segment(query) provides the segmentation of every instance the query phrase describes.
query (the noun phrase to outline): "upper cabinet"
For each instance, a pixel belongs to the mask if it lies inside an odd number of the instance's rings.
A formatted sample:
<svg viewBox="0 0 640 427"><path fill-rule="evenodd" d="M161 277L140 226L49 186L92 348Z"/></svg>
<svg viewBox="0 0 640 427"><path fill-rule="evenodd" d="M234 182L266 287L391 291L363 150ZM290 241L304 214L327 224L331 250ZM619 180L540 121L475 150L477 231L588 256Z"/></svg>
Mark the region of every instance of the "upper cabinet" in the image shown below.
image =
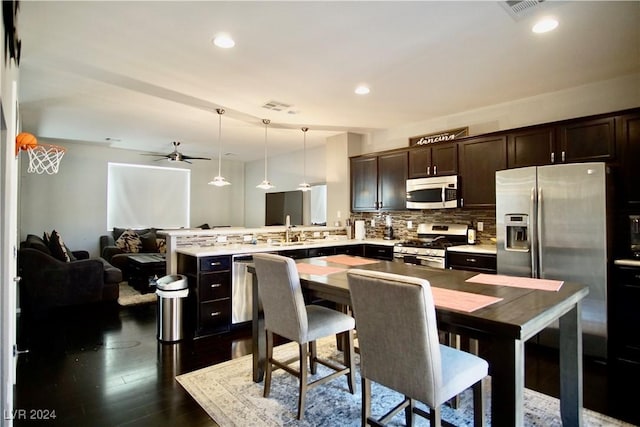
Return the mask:
<svg viewBox="0 0 640 427"><path fill-rule="evenodd" d="M614 117L605 117L603 118L575 121L565 124L558 125L558 149L555 150L555 156L551 163L565 163L599 161L609 161L613 159L615 155L615 121Z"/></svg>
<svg viewBox="0 0 640 427"><path fill-rule="evenodd" d="M351 158L351 190L352 212L378 211L401 210L406 209L406 181L408 177L408 152L405 150L396 152L384 153L374 156L362 156Z"/></svg>
<svg viewBox="0 0 640 427"><path fill-rule="evenodd" d="M461 207L480 207L484 208L495 206L495 172L507 168L507 137L503 135L470 138L458 141L459 151L459 169L461 192Z"/></svg>
<svg viewBox="0 0 640 427"><path fill-rule="evenodd" d="M443 142L409 150L409 178L421 178L442 175L455 175L458 171L458 165L457 144L454 142Z"/></svg>
<svg viewBox="0 0 640 427"><path fill-rule="evenodd" d="M533 166L538 166L551 164L552 157L555 157L554 151L555 139L555 128L550 126L548 127L536 127L508 133L507 136L508 158L507 163L509 168L515 168Z"/></svg>
<svg viewBox="0 0 640 427"><path fill-rule="evenodd" d="M464 208L473 207L489 208L495 206L495 172L502 169L579 162L606 162L615 169L616 205L635 211L640 210L640 168L637 163L640 158L640 107L618 112L537 125L458 139L454 142L439 142L351 158L352 176L351 189L353 211L405 210L406 200L405 179L410 178L422 178L441 175L460 175L460 206Z"/></svg>
<svg viewBox="0 0 640 427"><path fill-rule="evenodd" d="M617 139L619 152L620 177L616 198L621 207L631 208L635 211L640 210L640 112L620 116L617 118L618 124L618 134Z"/></svg>
<svg viewBox="0 0 640 427"><path fill-rule="evenodd" d="M598 119L576 120L554 125L530 127L507 132L508 144L508 167L513 168L554 164L597 161L611 161L615 155L615 121L614 117L596 118Z"/></svg>

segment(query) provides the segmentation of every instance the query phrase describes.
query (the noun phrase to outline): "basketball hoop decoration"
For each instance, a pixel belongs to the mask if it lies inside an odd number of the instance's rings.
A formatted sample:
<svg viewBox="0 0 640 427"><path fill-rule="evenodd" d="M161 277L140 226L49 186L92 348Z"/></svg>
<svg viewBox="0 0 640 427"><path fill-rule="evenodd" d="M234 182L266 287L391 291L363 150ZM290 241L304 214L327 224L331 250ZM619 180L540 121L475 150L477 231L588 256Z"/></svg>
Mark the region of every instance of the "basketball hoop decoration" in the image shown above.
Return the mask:
<svg viewBox="0 0 640 427"><path fill-rule="evenodd" d="M46 173L50 175L58 173L59 165L62 158L66 150L65 148L59 146L48 144L39 144L34 135L26 132L22 132L16 136L16 157L20 150L27 151L29 158L29 164L27 172L41 174Z"/></svg>

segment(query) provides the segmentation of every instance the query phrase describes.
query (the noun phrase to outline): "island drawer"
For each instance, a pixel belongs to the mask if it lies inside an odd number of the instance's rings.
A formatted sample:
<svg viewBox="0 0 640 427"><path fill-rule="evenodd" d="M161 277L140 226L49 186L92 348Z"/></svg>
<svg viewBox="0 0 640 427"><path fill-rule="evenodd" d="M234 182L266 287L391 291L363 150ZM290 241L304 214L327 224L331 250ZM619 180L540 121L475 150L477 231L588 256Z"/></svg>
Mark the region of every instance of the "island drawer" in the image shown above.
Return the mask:
<svg viewBox="0 0 640 427"><path fill-rule="evenodd" d="M231 256L217 256L215 257L204 257L200 259L199 263L200 267L199 270L200 272L215 271L229 271L231 264Z"/></svg>
<svg viewBox="0 0 640 427"><path fill-rule="evenodd" d="M225 299L204 302L200 303L199 326L202 334L219 332L229 330L229 327L231 319L231 302L230 298L223 298Z"/></svg>
<svg viewBox="0 0 640 427"><path fill-rule="evenodd" d="M199 283L199 297L200 301L206 301L224 298L230 296L230 276L228 272L214 272L210 273L201 273Z"/></svg>

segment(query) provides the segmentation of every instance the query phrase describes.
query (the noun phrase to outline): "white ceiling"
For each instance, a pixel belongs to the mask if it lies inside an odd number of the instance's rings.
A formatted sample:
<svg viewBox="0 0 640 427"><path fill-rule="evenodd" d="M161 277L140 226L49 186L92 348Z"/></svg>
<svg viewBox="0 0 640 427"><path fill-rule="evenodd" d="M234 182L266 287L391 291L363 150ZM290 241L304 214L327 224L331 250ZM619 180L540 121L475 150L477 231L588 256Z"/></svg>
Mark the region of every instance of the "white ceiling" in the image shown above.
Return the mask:
<svg viewBox="0 0 640 427"><path fill-rule="evenodd" d="M22 43L19 99L23 130L48 138L106 144L120 148L166 153L172 151L172 141L180 141L183 154L218 157L218 117L214 108L224 107L228 112L222 117L222 150L233 160L250 161L264 157L264 117L273 121L268 131L268 155L303 149L302 126L308 126L307 147L323 144L328 136L348 131L370 132L640 72L640 2L545 2L517 21L497 2L484 1L268 2L223 2L115 1L99 2L21 1L17 27ZM530 31L533 19L542 13L558 16L560 24L556 31L539 36ZM234 49L222 50L210 42L219 31L231 34L237 43ZM280 113L261 106L272 100L292 105ZM372 87L369 96L354 95L354 88L362 82Z"/></svg>

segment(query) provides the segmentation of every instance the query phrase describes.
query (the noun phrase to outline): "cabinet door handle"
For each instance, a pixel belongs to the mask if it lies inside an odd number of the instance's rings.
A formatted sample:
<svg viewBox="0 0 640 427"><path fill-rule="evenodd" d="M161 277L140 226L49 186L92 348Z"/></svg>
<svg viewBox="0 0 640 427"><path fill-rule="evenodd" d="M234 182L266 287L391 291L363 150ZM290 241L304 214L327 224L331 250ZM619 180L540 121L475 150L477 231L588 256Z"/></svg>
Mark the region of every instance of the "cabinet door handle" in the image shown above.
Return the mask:
<svg viewBox="0 0 640 427"><path fill-rule="evenodd" d="M217 311L219 312L213 312L209 315L212 317L215 317L221 315L221 312Z"/></svg>
<svg viewBox="0 0 640 427"><path fill-rule="evenodd" d="M552 164L553 163L555 162L555 153L553 152L552 151L551 156L550 160Z"/></svg>
<svg viewBox="0 0 640 427"><path fill-rule="evenodd" d="M462 197L460 200L460 206L463 207L464 205L464 200Z"/></svg>
<svg viewBox="0 0 640 427"><path fill-rule="evenodd" d="M221 287L221 284L219 283L215 283L217 284L211 284L211 288L216 288Z"/></svg>
<svg viewBox="0 0 640 427"><path fill-rule="evenodd" d="M466 261L469 262L474 263L478 261L474 258L466 258Z"/></svg>
<svg viewBox="0 0 640 427"><path fill-rule="evenodd" d="M437 175L437 165L434 165L433 167L433 171L434 175Z"/></svg>
<svg viewBox="0 0 640 427"><path fill-rule="evenodd" d="M565 151L562 151L561 154L561 160L563 164L565 161Z"/></svg>
<svg viewBox="0 0 640 427"><path fill-rule="evenodd" d="M431 175L431 168L429 165L427 168L427 175Z"/></svg>

